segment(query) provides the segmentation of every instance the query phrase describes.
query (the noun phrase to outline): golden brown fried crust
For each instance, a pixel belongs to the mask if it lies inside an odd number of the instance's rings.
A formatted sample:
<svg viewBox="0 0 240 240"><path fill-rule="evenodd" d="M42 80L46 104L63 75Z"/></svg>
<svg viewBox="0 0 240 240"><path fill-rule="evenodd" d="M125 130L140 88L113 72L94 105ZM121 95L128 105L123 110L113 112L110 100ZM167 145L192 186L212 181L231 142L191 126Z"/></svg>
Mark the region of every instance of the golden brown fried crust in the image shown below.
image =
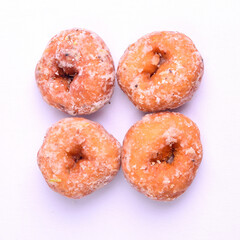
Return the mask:
<svg viewBox="0 0 240 240"><path fill-rule="evenodd" d="M113 91L115 76L114 64L110 53L106 45L98 35L89 31L81 29L72 29L64 31L53 37L49 43L36 67L35 75L38 86L45 101L50 105L60 110L68 113L72 115L90 114L96 111L108 103L112 95Z"/></svg>
<svg viewBox="0 0 240 240"><path fill-rule="evenodd" d="M38 153L38 165L49 187L55 191L65 196L72 198L80 198L92 192L110 182L117 173L120 167L120 144L112 135L108 134L104 128L99 124L82 118L66 118L53 125L48 131L44 140L44 142Z"/></svg>
<svg viewBox="0 0 240 240"><path fill-rule="evenodd" d="M190 100L200 83L203 73L203 61L200 54L191 40L185 35L181 33L164 31L166 32L154 32L143 37L133 44L126 50L119 63L117 73L118 82L121 88L137 108L146 112L154 112L169 109L173 109L178 107Z"/></svg>
<svg viewBox="0 0 240 240"><path fill-rule="evenodd" d="M125 177L136 189L152 199L167 201L175 199L182 194L186 190L193 180L195 176L202 159L202 148L199 130L196 125L190 119L179 113L175 113L165 112L145 115L142 120L133 125L127 133L123 142L122 157L122 167Z"/></svg>

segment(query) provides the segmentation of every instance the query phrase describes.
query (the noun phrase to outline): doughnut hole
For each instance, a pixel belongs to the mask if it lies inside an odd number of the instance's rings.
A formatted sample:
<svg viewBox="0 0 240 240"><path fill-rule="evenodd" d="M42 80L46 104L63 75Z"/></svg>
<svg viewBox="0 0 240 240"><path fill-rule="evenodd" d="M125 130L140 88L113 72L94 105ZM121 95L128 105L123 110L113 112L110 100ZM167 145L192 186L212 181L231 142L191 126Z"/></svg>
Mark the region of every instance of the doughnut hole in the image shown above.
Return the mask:
<svg viewBox="0 0 240 240"><path fill-rule="evenodd" d="M63 49L56 53L56 60L59 68L61 68L65 74L72 76L72 75L76 74L76 63L77 59L76 58L77 54L71 49Z"/></svg>
<svg viewBox="0 0 240 240"><path fill-rule="evenodd" d="M153 165L164 163L167 164L172 164L174 160L176 148L176 144L172 143L168 144L170 145L167 145L160 151L152 155L152 158L150 160L150 164Z"/></svg>
<svg viewBox="0 0 240 240"><path fill-rule="evenodd" d="M65 81L66 81L67 86L67 90L69 90L70 86L70 85L74 79L78 74L78 71L76 65L76 54L70 49L63 49L56 54L56 61L55 59L57 71L56 70L54 78L60 78Z"/></svg>
<svg viewBox="0 0 240 240"><path fill-rule="evenodd" d="M143 73L146 73L148 75L148 79L150 79L156 74L160 67L166 60L166 53L163 51L158 50L160 49L154 49L154 50L150 52L146 55L146 60L145 58L146 63L144 67Z"/></svg>
<svg viewBox="0 0 240 240"><path fill-rule="evenodd" d="M67 151L68 162L66 168L69 174L74 171L76 171L78 170L80 166L79 165L85 161L89 160L88 159L86 155L83 151L83 150L82 146L78 145L75 145L68 153Z"/></svg>

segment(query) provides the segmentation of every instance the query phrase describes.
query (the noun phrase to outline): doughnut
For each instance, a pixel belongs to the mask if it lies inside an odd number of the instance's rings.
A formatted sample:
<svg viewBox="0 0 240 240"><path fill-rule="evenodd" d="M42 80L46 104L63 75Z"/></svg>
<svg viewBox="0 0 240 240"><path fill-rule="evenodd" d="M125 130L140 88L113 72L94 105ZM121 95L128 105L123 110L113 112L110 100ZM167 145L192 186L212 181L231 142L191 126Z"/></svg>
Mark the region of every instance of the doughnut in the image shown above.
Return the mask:
<svg viewBox="0 0 240 240"><path fill-rule="evenodd" d="M53 125L48 131L45 137L43 144L39 150L37 159L39 167L47 183L51 189L67 197L77 199L81 198L110 182L117 173L120 167L120 143L99 124L83 118L67 118L61 120Z"/></svg>
<svg viewBox="0 0 240 240"><path fill-rule="evenodd" d="M168 201L173 200L185 192L194 179L197 170L201 162L202 156L202 148L199 130L194 122L180 113L175 113L166 112L162 113L147 114L143 118L130 128L124 139L122 150L122 168L125 176L132 186L136 188L140 192L152 199L163 201Z"/></svg>
<svg viewBox="0 0 240 240"><path fill-rule="evenodd" d="M120 86L123 91L138 109L145 112L155 112L179 107L191 99L194 93L200 84L204 69L203 60L200 54L191 40L185 35L181 33L168 31L161 32L154 32L141 38L136 42L129 46L120 60L117 72L117 79Z"/></svg>
<svg viewBox="0 0 240 240"><path fill-rule="evenodd" d="M96 34L87 30L81 29L73 29L62 31L51 39L36 67L35 74L36 81L44 100L50 105L58 109L71 115L80 115L91 114L99 109L109 102L113 92L115 76L114 64L110 53L106 45L100 37Z"/></svg>

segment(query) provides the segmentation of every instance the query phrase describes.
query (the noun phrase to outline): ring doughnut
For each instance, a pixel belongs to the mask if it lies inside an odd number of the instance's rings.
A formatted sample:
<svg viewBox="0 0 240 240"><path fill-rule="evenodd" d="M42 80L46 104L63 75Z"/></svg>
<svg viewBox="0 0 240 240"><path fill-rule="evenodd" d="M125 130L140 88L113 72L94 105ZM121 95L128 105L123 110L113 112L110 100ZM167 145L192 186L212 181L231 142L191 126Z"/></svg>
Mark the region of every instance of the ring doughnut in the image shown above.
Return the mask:
<svg viewBox="0 0 240 240"><path fill-rule="evenodd" d="M35 74L37 84L44 99L48 104L60 110L72 115L76 115L89 114L95 112L109 102L113 92L115 73L113 61L110 53L106 45L98 35L89 31L81 29L72 29L63 31L51 39L36 67Z"/></svg>
<svg viewBox="0 0 240 240"><path fill-rule="evenodd" d="M103 128L100 124L81 118L66 118L54 124L48 131L44 140L44 142L38 153L38 165L46 181L50 188L59 193L70 198L80 198L91 193L97 189L110 182L117 173L120 167L120 145L118 141Z"/></svg>
<svg viewBox="0 0 240 240"><path fill-rule="evenodd" d="M164 31L162 32L154 32L143 37L133 44L129 46L120 60L118 67L117 74L118 83L122 89L137 108L145 112L153 112L176 108L182 105L191 99L193 95L200 83L203 73L204 66L202 57L191 40L185 35L181 33L168 31Z"/></svg>
<svg viewBox="0 0 240 240"><path fill-rule="evenodd" d="M174 199L184 193L193 180L202 158L202 148L199 130L196 125L190 119L179 113L163 112L165 113L146 114L142 120L133 125L127 133L123 142L122 155L122 169L127 180L139 191L152 199L164 201L169 201Z"/></svg>

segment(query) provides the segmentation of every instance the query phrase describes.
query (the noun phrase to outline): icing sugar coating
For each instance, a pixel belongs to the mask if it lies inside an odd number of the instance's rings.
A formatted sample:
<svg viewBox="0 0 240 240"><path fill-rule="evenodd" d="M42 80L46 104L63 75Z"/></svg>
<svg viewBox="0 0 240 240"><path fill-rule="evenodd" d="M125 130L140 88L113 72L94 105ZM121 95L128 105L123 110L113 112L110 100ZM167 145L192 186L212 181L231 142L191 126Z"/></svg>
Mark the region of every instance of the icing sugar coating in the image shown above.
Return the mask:
<svg viewBox="0 0 240 240"><path fill-rule="evenodd" d="M122 169L127 180L139 191L152 199L164 201L169 201L174 199L184 193L193 180L195 176L202 159L202 147L200 139L200 133L195 123L185 116L179 113L175 113L165 112L145 115L142 120L133 125L127 133L124 140L122 150Z"/></svg>
<svg viewBox="0 0 240 240"><path fill-rule="evenodd" d="M121 88L137 108L146 112L153 112L176 108L182 105L191 99L199 85L203 74L204 67L202 57L191 40L185 35L181 33L168 31L164 31L162 32L154 32L143 37L128 47L121 59L118 66L117 75L118 82Z"/></svg>
<svg viewBox="0 0 240 240"><path fill-rule="evenodd" d="M50 105L60 110L72 115L80 115L93 113L108 103L113 93L115 74L113 60L108 48L101 38L96 34L87 30L81 29L73 29L62 31L51 39L36 67L35 74L38 86L45 101Z"/></svg>
<svg viewBox="0 0 240 240"><path fill-rule="evenodd" d="M54 124L48 131L45 137L44 142L38 153L38 165L46 181L50 188L59 193L70 198L80 198L92 192L110 182L117 173L120 167L120 150L121 150L119 142L103 128L100 124L81 118L66 118Z"/></svg>

